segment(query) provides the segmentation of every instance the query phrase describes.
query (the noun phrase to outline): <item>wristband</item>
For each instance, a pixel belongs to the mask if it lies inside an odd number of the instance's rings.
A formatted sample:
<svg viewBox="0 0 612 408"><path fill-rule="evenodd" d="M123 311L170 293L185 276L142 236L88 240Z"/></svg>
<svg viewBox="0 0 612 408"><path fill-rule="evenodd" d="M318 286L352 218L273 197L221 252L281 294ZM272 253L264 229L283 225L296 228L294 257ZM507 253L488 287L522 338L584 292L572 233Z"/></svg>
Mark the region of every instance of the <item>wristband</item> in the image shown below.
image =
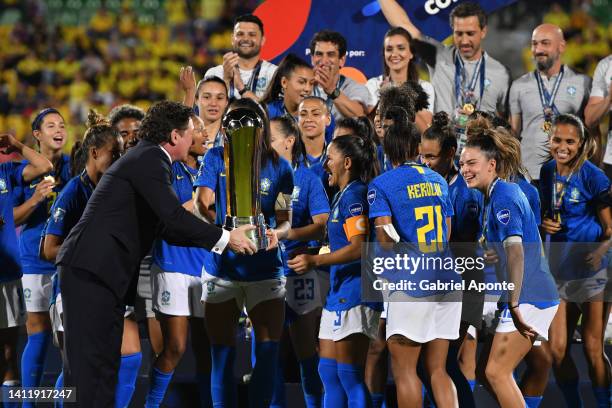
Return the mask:
<svg viewBox="0 0 612 408"><path fill-rule="evenodd" d="M248 90L246 86L243 89L238 91L238 94L241 96L243 96Z"/></svg>
<svg viewBox="0 0 612 408"><path fill-rule="evenodd" d="M332 93L327 94L327 97L331 100L335 100L340 95L340 91L337 87Z"/></svg>
<svg viewBox="0 0 612 408"><path fill-rule="evenodd" d="M519 307L519 304L512 306L508 306L509 309L514 309Z"/></svg>

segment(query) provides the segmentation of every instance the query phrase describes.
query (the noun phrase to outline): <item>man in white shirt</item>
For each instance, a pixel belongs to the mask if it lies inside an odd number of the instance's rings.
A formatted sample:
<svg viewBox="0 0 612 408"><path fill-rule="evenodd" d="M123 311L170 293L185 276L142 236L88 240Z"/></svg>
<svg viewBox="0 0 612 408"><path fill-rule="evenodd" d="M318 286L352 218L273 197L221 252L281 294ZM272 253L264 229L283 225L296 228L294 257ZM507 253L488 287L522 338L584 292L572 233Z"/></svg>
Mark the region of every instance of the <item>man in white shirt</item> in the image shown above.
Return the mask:
<svg viewBox="0 0 612 408"><path fill-rule="evenodd" d="M365 86L341 74L340 70L346 62L347 45L346 40L340 33L329 30L323 30L316 33L310 43L311 61L314 69L316 85L312 94L326 101L329 110L337 120L343 117L356 117L366 115L373 107L369 91Z"/></svg>
<svg viewBox="0 0 612 408"><path fill-rule="evenodd" d="M516 79L512 84L509 95L509 102L511 114L510 121L513 130L516 135L520 135L522 159L523 163L533 180L539 180L541 165L548 159L549 151L548 140L554 118L560 114L571 113L581 117L589 95L591 81L589 77L575 72L570 68L562 63L562 55L565 49L565 42L563 33L559 27L551 24L542 24L533 30L531 44L531 48L536 66L536 70L527 73Z"/></svg>
<svg viewBox="0 0 612 408"><path fill-rule="evenodd" d="M248 14L237 17L234 23L232 38L233 51L226 53L223 57L223 63L208 70L205 74L205 78L215 76L224 80L228 88L228 97L233 98L247 97L257 100L263 96L276 70L276 65L260 59L261 48L265 42L263 22L255 15Z"/></svg>

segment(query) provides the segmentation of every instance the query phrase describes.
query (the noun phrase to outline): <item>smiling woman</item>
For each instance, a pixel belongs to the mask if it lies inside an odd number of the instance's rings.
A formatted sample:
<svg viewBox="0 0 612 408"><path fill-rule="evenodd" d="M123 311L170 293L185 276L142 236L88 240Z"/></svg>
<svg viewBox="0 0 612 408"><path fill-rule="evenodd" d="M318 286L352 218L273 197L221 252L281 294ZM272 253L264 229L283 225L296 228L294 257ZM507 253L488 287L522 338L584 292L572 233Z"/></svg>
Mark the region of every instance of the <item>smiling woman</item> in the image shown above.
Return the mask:
<svg viewBox="0 0 612 408"><path fill-rule="evenodd" d="M280 63L273 77L266 93L262 99L262 103L266 104L270 118L273 119L284 114L288 114L295 118L298 116L298 106L306 97L311 95L314 83L314 73L312 67L305 61L293 54L288 54Z"/></svg>
<svg viewBox="0 0 612 408"><path fill-rule="evenodd" d="M501 128L492 129L484 127L470 136L462 152L460 162L461 172L469 188L477 188L485 196L482 232L479 241L485 251L488 259L500 259L497 269L498 281L512 283L513 287L502 293L500 314L503 318L499 320L492 342L489 355L482 358L486 362L485 376L489 386L502 406L516 406L524 404L523 396L512 375L514 369L532 348L533 342L539 338L548 339L549 329L559 303L555 283L546 264L536 218L525 196L518 185L503 180L514 173L520 164L520 142Z"/></svg>
<svg viewBox="0 0 612 408"><path fill-rule="evenodd" d="M594 138L587 133L580 119L572 114L561 114L555 119L550 140L550 153L553 159L542 166L540 184L542 206L545 211L542 227L552 242L550 260L551 270L557 280L561 301L557 315L551 324L550 341L555 377L564 379L564 395L568 402L571 395L575 396L574 402L580 398L576 390L568 385L577 381L578 373L566 362L572 358L568 352L569 348L565 340L582 313L582 335L585 340L584 347L594 392L601 406L606 406L609 399L609 383L610 363L603 350L603 324L610 312L610 304L605 301L604 295L609 276L606 256L612 234L612 214L609 207L600 207L599 197L610 189L610 182L603 172L588 160L594 144Z"/></svg>
<svg viewBox="0 0 612 408"><path fill-rule="evenodd" d="M50 215L50 210L57 196L70 178L70 158L61 152L66 142L66 131L63 117L55 108L48 108L39 112L32 123L32 133L36 140L41 154L53 164L53 169L50 174L54 180L38 178L20 188L15 195L17 204L13 211L16 225L24 224L19 241L21 261L24 275L22 279L24 292L31 294L25 298L28 315L26 326L28 334L28 341L22 356L22 385L27 386L38 386L41 378L44 358L46 353L46 345L50 338L51 325L48 310L51 293L51 276L56 269L53 263L40 259L39 254L40 237L46 221ZM25 167L29 164L25 162L21 165Z"/></svg>

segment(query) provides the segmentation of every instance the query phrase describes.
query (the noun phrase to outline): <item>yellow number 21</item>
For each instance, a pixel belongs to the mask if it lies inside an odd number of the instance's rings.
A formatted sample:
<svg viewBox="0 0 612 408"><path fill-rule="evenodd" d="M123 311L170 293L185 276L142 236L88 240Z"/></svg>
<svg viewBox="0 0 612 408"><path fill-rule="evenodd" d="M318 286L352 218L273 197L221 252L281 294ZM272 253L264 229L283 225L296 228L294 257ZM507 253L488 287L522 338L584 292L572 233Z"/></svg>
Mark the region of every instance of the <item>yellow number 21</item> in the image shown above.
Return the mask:
<svg viewBox="0 0 612 408"><path fill-rule="evenodd" d="M420 251L426 253L432 252L443 249L443 232L441 206L437 205L435 206L428 206L418 207L414 209L415 213L415 219L418 221L422 220L426 215L427 219L427 223L421 227L417 228L417 236L419 248ZM427 234L433 231L435 234L433 239L427 240Z"/></svg>

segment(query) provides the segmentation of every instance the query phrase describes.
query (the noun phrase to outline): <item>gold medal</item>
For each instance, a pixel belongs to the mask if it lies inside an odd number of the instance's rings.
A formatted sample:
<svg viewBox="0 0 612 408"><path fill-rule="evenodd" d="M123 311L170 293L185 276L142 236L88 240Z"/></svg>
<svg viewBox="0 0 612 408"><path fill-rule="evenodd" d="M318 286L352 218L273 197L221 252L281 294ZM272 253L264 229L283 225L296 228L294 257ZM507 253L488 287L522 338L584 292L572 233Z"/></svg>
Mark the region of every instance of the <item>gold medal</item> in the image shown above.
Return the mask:
<svg viewBox="0 0 612 408"><path fill-rule="evenodd" d="M475 111L475 108L473 104L469 103L465 103L462 108L465 114L470 115Z"/></svg>
<svg viewBox="0 0 612 408"><path fill-rule="evenodd" d="M550 133L550 132L552 128L552 124L550 121L546 120L545 120L542 125L542 130L546 133Z"/></svg>

